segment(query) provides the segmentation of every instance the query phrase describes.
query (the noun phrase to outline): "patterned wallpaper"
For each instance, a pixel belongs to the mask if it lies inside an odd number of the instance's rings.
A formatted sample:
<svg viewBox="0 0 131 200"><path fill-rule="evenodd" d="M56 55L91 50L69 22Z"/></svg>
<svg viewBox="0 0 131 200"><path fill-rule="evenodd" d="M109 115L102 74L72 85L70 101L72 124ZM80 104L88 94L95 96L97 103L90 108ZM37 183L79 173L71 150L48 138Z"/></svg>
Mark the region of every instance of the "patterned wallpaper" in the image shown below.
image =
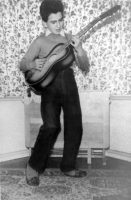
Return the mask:
<svg viewBox="0 0 131 200"><path fill-rule="evenodd" d="M89 74L85 76L74 64L74 70L77 83L80 90L100 90L107 91L114 95L131 95L131 49L130 51L131 43L131 0L71 0L69 1L63 0L65 4L65 10L66 14L65 21L65 27L68 32L71 31L75 34L106 10L117 4L121 5L121 11L117 13L113 16L101 21L92 29L87 33L85 38L83 38L83 46L87 52L91 64L91 68ZM14 96L21 97L28 99L26 91L27 87L25 83L24 78L18 68L20 60L28 48L33 39L35 39L38 35L44 31L39 13L40 0L1 0L0 5L0 78L0 97ZM33 93L32 98L38 98Z"/></svg>

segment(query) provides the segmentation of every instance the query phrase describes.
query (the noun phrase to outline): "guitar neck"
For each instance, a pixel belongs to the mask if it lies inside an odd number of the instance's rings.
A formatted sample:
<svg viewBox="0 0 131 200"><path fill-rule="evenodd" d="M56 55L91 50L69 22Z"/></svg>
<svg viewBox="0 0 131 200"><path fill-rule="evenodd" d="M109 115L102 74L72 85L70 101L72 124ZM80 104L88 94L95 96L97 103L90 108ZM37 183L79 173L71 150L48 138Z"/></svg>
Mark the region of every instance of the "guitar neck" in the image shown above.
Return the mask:
<svg viewBox="0 0 131 200"><path fill-rule="evenodd" d="M96 24L102 19L99 17L98 17L91 22L84 28L78 33L77 34L78 37L80 38L88 31Z"/></svg>
<svg viewBox="0 0 131 200"><path fill-rule="evenodd" d="M76 36L78 36L80 38L88 31L97 23L102 19L99 17L98 17L91 22L89 24L76 34ZM71 38L67 41L69 42L65 44L65 48L69 46L71 44L72 40L72 38Z"/></svg>

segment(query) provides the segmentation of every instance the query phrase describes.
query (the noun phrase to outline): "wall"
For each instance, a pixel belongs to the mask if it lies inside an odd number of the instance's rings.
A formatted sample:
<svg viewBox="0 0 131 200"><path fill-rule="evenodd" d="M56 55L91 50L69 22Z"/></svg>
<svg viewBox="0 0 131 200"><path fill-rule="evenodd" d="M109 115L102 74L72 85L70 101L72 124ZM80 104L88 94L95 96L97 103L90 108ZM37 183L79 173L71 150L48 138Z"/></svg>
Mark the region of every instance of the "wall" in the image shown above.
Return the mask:
<svg viewBox="0 0 131 200"><path fill-rule="evenodd" d="M81 146L83 148L107 148L110 144L110 149L106 153L107 156L113 157L129 161L131 161L131 133L130 135L131 125L130 123L131 119L131 97L127 96L121 97L111 96L110 101L110 113L109 115L108 98L108 94L99 92L87 91L87 93L83 92L80 93L80 97L81 101L83 117L83 130L84 128L83 140ZM36 138L36 135L42 122L40 118L39 108L39 104L33 103L33 108L29 110L28 109L32 104L29 104L29 106L23 102L21 98L9 97L4 99L0 99L0 149L0 161L4 161L19 158L28 156L30 152L25 146L29 147L30 139L32 137ZM56 147L63 147L63 140L62 135L58 137ZM33 135L30 137L30 132L30 128ZM109 125L110 127L110 139L109 136ZM31 127L29 126L31 122ZM96 132L95 127L97 130Z"/></svg>
<svg viewBox="0 0 131 200"><path fill-rule="evenodd" d="M95 29L89 31L84 40L83 46L87 52L91 65L90 73L87 75L82 74L74 63L74 68L75 75L79 89L100 90L109 91L113 95L122 95L131 93L131 67L130 69L131 61L131 53L130 49L131 43L131 39L130 35L131 29L131 1L129 0L121 1L123 0L108 0L110 1L102 0L72 0L67 2L64 0L66 13L65 22L65 29L67 32L72 31L73 35L78 32L95 18L105 11L117 4L121 4L121 11L103 21L99 22L94 28ZM0 51L1 55L0 64L0 97L11 96L21 96L27 100L26 87L24 79L18 68L20 59L21 59L31 43L39 34L45 30L42 26L41 17L40 19L39 10L40 0L26 0L28 1L20 0L9 0L11 1L2 0L0 3L0 35L1 39L0 44ZM32 98L38 98L33 95Z"/></svg>
<svg viewBox="0 0 131 200"><path fill-rule="evenodd" d="M25 145L25 121L24 104L21 98L12 97L11 99L10 97L5 99L4 100L0 98L0 161L11 160L9 159L14 159L27 156L29 153L26 148Z"/></svg>
<svg viewBox="0 0 131 200"><path fill-rule="evenodd" d="M131 161L131 96L127 95L123 96L111 96L110 99L111 104L110 105L110 147L111 151L110 152L110 156L114 156L117 158L122 158L120 159Z"/></svg>

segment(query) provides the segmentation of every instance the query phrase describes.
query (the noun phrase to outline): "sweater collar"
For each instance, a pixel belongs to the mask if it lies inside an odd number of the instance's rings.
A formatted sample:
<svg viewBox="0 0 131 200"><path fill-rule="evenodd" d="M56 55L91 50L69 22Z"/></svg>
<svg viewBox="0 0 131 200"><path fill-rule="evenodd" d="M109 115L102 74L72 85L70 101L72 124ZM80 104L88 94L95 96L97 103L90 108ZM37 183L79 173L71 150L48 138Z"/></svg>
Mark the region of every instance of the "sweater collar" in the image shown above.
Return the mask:
<svg viewBox="0 0 131 200"><path fill-rule="evenodd" d="M49 29L46 29L45 34L45 36L47 36L52 33L51 32ZM60 32L61 37L62 36L65 36L65 34L63 30Z"/></svg>

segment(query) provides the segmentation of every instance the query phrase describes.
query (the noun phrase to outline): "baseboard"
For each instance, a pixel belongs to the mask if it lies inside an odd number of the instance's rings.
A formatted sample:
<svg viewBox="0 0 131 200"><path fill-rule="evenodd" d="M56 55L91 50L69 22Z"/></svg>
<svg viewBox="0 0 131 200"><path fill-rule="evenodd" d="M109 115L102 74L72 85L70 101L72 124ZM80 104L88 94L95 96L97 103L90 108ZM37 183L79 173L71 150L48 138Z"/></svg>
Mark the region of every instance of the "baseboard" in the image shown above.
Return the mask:
<svg viewBox="0 0 131 200"><path fill-rule="evenodd" d="M24 149L26 150L22 150L14 152L13 152L2 154L0 154L0 162L2 162L12 160L21 158L29 156L30 152L28 149Z"/></svg>
<svg viewBox="0 0 131 200"><path fill-rule="evenodd" d="M13 152L2 154L0 154L0 162L8 161L11 160L18 159L22 158L27 157L30 155L30 150L26 149L24 150ZM129 153L121 152L113 150L107 150L106 152L106 156L109 157L114 158L125 161L131 162L131 154ZM80 152L78 156L79 157L86 157L88 156L88 152L87 152L83 151L85 152ZM54 152L57 153L51 156L56 157L60 157L62 156L61 152L60 154L57 152L58 153ZM93 154L92 157L94 157ZM97 155L94 156L97 157ZM98 156L99 158L99 153Z"/></svg>
<svg viewBox="0 0 131 200"><path fill-rule="evenodd" d="M106 151L106 156L113 158L119 159L125 161L131 162L131 153L127 153L114 150L110 150Z"/></svg>

